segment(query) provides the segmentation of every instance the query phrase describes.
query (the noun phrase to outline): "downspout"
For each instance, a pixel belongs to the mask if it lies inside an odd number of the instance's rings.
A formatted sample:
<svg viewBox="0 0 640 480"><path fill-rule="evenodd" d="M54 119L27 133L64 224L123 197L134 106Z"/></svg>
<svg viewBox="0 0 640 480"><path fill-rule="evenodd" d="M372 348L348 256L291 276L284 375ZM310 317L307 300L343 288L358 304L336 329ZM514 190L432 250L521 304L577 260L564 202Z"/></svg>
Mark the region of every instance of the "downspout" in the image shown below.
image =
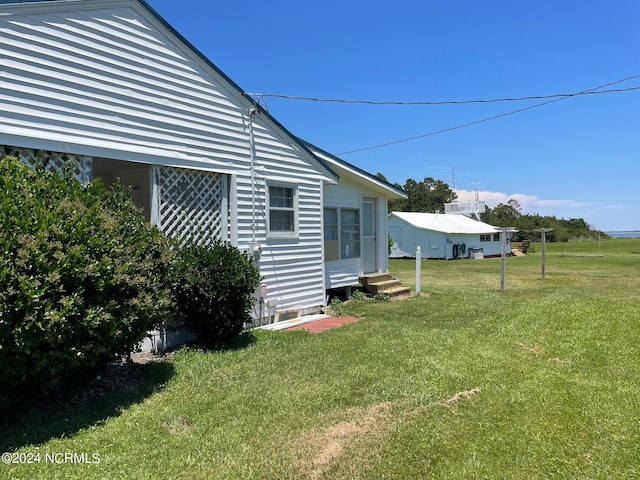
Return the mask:
<svg viewBox="0 0 640 480"><path fill-rule="evenodd" d="M257 224L256 223L256 200L255 171L255 143L253 127L253 119L258 112L255 107L251 107L248 112L249 132L250 173L251 189L251 207L252 211L251 226L251 240L249 246L249 252L254 258L259 269L259 261L262 250L261 245L257 242L256 237Z"/></svg>
<svg viewBox="0 0 640 480"><path fill-rule="evenodd" d="M255 145L253 129L253 118L256 114L256 109L252 107L248 110L249 134L250 161L251 195L252 208L251 229L252 234L251 239L252 246L255 245L256 239L256 215L255 206L256 202L255 181Z"/></svg>

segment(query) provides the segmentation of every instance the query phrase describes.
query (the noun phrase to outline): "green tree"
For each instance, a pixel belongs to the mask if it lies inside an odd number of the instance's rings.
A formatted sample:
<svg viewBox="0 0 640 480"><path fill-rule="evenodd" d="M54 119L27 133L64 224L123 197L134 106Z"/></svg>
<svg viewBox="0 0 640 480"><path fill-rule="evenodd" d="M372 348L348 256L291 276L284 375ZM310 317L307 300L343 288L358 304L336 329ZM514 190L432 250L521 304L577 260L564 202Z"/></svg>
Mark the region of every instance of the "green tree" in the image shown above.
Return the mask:
<svg viewBox="0 0 640 480"><path fill-rule="evenodd" d="M388 212L395 211L404 211L407 201L404 199L393 199L388 202ZM376 175L378 178L390 184L391 184L383 173L378 172ZM397 183L394 183L393 186L398 189L403 190L403 186Z"/></svg>
<svg viewBox="0 0 640 480"><path fill-rule="evenodd" d="M481 216L482 221L489 224L502 227L510 227L515 226L522 215L521 210L521 206L518 201L514 199L510 199L506 204L501 203L492 209L487 206L485 207L485 211Z"/></svg>
<svg viewBox="0 0 640 480"><path fill-rule="evenodd" d="M543 228L549 228L554 229L546 234L546 239L550 242L566 242L573 238L597 238L598 232L593 230L584 219L558 219L554 216L541 216L537 214L522 214L520 204L515 199L511 199L505 204L500 204L493 208L486 206L485 211L481 216L482 221L491 225L500 226L514 226L518 231L514 236L515 241L531 240L540 241L540 233L535 230Z"/></svg>
<svg viewBox="0 0 640 480"><path fill-rule="evenodd" d="M457 197L455 193L446 183L441 180L436 180L431 177L427 177L421 181L417 181L413 179L407 179L402 189L407 192L409 198L405 199L391 201L389 207L391 211L427 212L444 211L444 204L456 199Z"/></svg>

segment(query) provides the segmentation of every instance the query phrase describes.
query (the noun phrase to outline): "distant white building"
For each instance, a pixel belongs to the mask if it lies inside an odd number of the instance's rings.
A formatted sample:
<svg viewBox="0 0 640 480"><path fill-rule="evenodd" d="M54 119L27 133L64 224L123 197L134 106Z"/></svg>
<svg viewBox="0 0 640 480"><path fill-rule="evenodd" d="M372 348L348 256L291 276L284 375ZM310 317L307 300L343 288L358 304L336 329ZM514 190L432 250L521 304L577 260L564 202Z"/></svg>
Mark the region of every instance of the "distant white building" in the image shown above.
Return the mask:
<svg viewBox="0 0 640 480"><path fill-rule="evenodd" d="M471 253L481 251L484 257L499 256L502 250L501 229L463 215L409 212L390 212L388 220L388 228L393 244L391 248L390 258L415 257L416 248L420 245L422 258L439 259L469 258ZM507 233L507 254L511 253L510 233Z"/></svg>

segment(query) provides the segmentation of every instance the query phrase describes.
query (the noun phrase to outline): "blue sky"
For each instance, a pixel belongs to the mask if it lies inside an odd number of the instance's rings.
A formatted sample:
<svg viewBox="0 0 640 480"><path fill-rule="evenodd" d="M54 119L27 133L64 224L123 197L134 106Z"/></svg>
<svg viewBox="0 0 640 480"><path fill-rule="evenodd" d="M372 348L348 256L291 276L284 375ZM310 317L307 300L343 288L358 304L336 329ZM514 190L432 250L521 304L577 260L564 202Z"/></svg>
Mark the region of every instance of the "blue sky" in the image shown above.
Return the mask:
<svg viewBox="0 0 640 480"><path fill-rule="evenodd" d="M640 73L640 1L618 0L612 2L539 0L535 2L457 0L437 1L356 2L329 0L318 2L247 0L241 3L191 0L147 0L159 14L247 92L325 98L382 101L441 101L487 99L579 92ZM461 199L471 199L474 188L491 207L515 197L526 212L568 218L583 217L592 227L604 230L640 229L640 90L575 97L484 123L385 147L348 154L341 153L426 134L533 105L542 100L467 105L393 106L356 105L263 98L268 110L294 134L370 172L382 172L391 182L403 184L408 177L420 180L428 176L450 182L455 167L455 187ZM639 77L608 88L640 87Z"/></svg>

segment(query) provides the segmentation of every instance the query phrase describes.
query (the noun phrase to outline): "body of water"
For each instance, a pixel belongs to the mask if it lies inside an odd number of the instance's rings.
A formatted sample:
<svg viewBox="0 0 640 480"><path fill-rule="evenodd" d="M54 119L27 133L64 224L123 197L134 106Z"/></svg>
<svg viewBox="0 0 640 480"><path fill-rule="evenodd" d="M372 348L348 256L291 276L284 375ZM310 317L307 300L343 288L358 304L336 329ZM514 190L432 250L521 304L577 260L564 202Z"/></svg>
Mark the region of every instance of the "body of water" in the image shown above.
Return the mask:
<svg viewBox="0 0 640 480"><path fill-rule="evenodd" d="M612 231L604 232L612 238L640 238L640 230L636 230L632 231Z"/></svg>

